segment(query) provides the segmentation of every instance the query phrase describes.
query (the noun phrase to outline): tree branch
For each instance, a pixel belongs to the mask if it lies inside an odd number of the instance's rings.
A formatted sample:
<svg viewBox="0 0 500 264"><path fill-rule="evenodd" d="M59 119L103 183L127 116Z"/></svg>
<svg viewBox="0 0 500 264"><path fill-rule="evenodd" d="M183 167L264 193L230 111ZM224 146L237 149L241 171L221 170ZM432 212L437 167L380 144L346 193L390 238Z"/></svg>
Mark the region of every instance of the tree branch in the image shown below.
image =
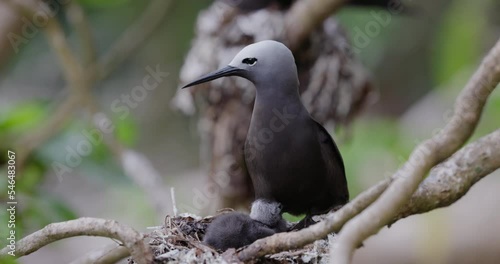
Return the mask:
<svg viewBox="0 0 500 264"><path fill-rule="evenodd" d="M393 220L393 222L409 215L422 213L451 204L467 193L470 187L482 178L500 167L500 129L466 146L456 153L446 161L434 168L427 179L420 185L410 201ZM313 242L318 239L326 237L330 232L338 232L347 221L361 212L374 201L389 185L392 179L386 179L362 193L349 203L336 212L328 215L324 221L296 232L278 234L257 241L239 252L236 256L242 261L248 261L269 254L291 249L298 248ZM75 263L93 263L94 259L98 259L105 263L103 259L107 259L112 257L105 253L109 250L103 250L91 254ZM110 255L124 256L119 251ZM5 254L5 248L0 253ZM18 242L25 241L28 237ZM88 258L90 262L85 262Z"/></svg>
<svg viewBox="0 0 500 264"><path fill-rule="evenodd" d="M61 104L57 108L55 112L49 120L35 133L29 134L21 138L19 145L23 146L18 157L18 165L19 171L21 171L30 155L32 151L41 145L45 141L57 133L68 120L72 113L78 106L79 100L78 96L70 96ZM64 75L69 83L73 86L77 86L81 83L76 79L75 74L81 71L77 61L73 60L71 54L72 52L68 45L65 46L64 35L60 36L56 33L62 31L61 26L57 20L51 16L47 16L48 20L44 29L48 39L53 47L57 52L59 59L65 61L68 67L63 69ZM5 2L18 13L29 17L33 17L39 8L35 2L23 2L10 0ZM38 3L42 5L45 3Z"/></svg>
<svg viewBox="0 0 500 264"><path fill-rule="evenodd" d="M164 202L164 196L168 193L164 187L163 179L146 157L126 148L112 135L104 135L104 140L122 166L125 175L131 179L147 194L150 201L158 213L161 220L166 212L169 204ZM111 121L105 114L100 111L92 92L92 79L95 74L100 75L93 70L89 70L88 64L78 77L83 80L88 75L86 84L82 81L81 85L77 86L75 93L79 95L82 101L82 105L88 107L90 114L90 119L95 121L91 123L98 129L102 129L98 125L105 123L111 123ZM91 42L92 36L90 35L90 29L85 16L84 12L69 12L67 16L75 16L68 19L75 24L75 28L79 36L85 50L90 54L96 54L94 47ZM62 68L69 67L68 60L60 60ZM54 32L54 37L63 35L62 31ZM79 9L75 2L70 9ZM73 60L77 60L71 53L67 56L73 56ZM62 42L68 45L64 38ZM94 63L91 59L88 63ZM137 46L139 42L135 42Z"/></svg>
<svg viewBox="0 0 500 264"><path fill-rule="evenodd" d="M163 20L172 3L172 0L153 0L147 7L139 19L126 30L103 57L99 59L99 63L96 65L97 71L97 80L103 79L107 77L135 51L142 46L145 40L149 38L158 27Z"/></svg>
<svg viewBox="0 0 500 264"><path fill-rule="evenodd" d="M323 21L337 11L347 0L302 0L295 3L287 14L286 16L285 27L287 42L291 50L296 50L300 45L308 36L313 30L323 23Z"/></svg>
<svg viewBox="0 0 500 264"><path fill-rule="evenodd" d="M49 244L62 239L77 236L99 236L112 238L121 241L128 250L136 262L142 264L151 264L154 258L152 252L144 239L144 235L138 232L132 228L121 224L116 221L94 218L79 218L79 219L63 222L50 224L38 231L20 240L16 244L16 257L24 256L34 252L43 247ZM10 250L6 247L0 251L0 254L5 255Z"/></svg>
<svg viewBox="0 0 500 264"><path fill-rule="evenodd" d="M81 64L85 65L85 67L89 67L93 65L97 58L97 54L92 34L87 17L84 12L83 8L77 3L71 0L66 8L66 12L68 20L71 24L75 30L80 40L81 50Z"/></svg>
<svg viewBox="0 0 500 264"><path fill-rule="evenodd" d="M435 167L430 171L430 175L423 181L408 203L400 210L398 214L393 220L393 222L408 216L427 212L437 208L448 206L452 204L466 194L473 185L484 177L492 173L500 167L500 128L492 133L468 145L457 152L449 159Z"/></svg>
<svg viewBox="0 0 500 264"><path fill-rule="evenodd" d="M338 240L333 244L331 261L338 264L350 263L355 248L368 237L374 234L382 227L387 224L394 218L398 211L411 197L426 174L431 168L451 155L470 137L479 121L483 107L488 97L500 80L500 39L482 62L478 69L467 84L456 100L453 116L442 130L430 139L422 143L414 150L406 163L395 174L395 179L384 193L374 203L355 218L346 224L340 232Z"/></svg>
<svg viewBox="0 0 500 264"><path fill-rule="evenodd" d="M115 42L107 53L100 59L98 64L94 67L87 65L87 69L98 68L89 72L88 76L84 76L91 86L96 81L102 80L108 76L129 56L143 44L160 24L170 6L171 1L159 0L154 0L147 8L135 24L125 31L123 35ZM22 171L22 168L33 151L46 141L59 132L63 126L75 112L81 99L79 96L70 96L60 105L56 109L49 120L36 132L25 135L17 142L21 150L18 159L18 172ZM89 29L80 7L75 3L71 3L69 10L70 22L73 23L77 32L82 39L82 43L85 54L90 55L96 51L89 50L93 48ZM60 43L61 37L57 35L58 28L61 28L58 21L52 16L48 16L47 27L43 28L54 48L59 49L61 54L66 54L71 51L68 46ZM41 2L36 5L27 5L19 1L9 0L5 2L18 13L22 14L28 17L33 17L36 13L39 7L45 4ZM63 65L75 66L76 60L64 56L59 58L67 61ZM65 77L69 78L73 73L68 74L68 70L64 67L65 73ZM56 36L53 38L49 37L56 32ZM92 61L92 58L85 58L86 61Z"/></svg>
<svg viewBox="0 0 500 264"><path fill-rule="evenodd" d="M138 21L128 29L96 67L91 66L96 64L95 57L96 52L92 39L91 31L84 12L78 4L73 2L68 4L67 11L68 19L74 27L81 43L84 56L82 64L78 61L77 57L71 49L60 24L54 17L50 17L44 29L47 38L59 61L70 90L70 95L56 110L52 116L39 131L27 135L19 142L22 150L18 159L21 169L31 153L44 142L60 131L64 125L79 107L85 107L89 110L91 119L96 119L100 111L92 92L94 82L107 76L135 50L140 46L161 22L172 1L156 0L151 3ZM164 203L163 194L166 198L168 193L164 186L162 177L144 156L125 148L112 136L104 136L105 142L113 152L123 167L124 173L148 194L149 199L156 210L160 215L158 219L162 219L168 208L168 203ZM24 5L16 1L7 1L15 10L32 18L39 7L35 5ZM129 163L135 165L135 167L128 166ZM105 119L109 119L103 113Z"/></svg>

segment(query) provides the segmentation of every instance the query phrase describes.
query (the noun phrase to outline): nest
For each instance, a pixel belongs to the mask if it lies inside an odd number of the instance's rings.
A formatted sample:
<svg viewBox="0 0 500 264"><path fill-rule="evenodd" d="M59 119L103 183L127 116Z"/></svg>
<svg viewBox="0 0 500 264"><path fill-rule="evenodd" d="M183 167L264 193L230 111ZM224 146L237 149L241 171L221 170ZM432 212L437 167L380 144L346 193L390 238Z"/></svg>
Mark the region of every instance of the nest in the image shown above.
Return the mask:
<svg viewBox="0 0 500 264"><path fill-rule="evenodd" d="M166 216L164 226L155 227L152 232L148 234L150 240L149 243L155 257L155 264L174 263L232 263L237 262L236 253L242 249L230 249L225 252L220 252L202 243L203 238L206 230L215 217L211 216L203 218L198 216L186 214L179 216ZM329 246L330 242L334 239L333 235L329 235L327 239L317 241L300 249L286 251L256 259L253 263L328 263ZM218 215L233 211L230 209L220 211ZM129 264L135 263L131 258Z"/></svg>

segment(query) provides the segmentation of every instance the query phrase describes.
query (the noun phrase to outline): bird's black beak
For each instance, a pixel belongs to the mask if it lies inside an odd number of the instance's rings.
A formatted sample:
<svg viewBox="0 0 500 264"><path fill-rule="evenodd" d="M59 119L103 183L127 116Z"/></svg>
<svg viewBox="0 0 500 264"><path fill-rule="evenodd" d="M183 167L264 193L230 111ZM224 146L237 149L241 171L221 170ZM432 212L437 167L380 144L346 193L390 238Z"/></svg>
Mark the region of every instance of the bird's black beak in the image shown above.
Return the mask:
<svg viewBox="0 0 500 264"><path fill-rule="evenodd" d="M207 74L192 82L187 84L183 87L181 88L186 88L192 86L210 81L221 77L230 76L234 76L244 71L244 70L241 69L236 67L231 66L227 66L221 69Z"/></svg>

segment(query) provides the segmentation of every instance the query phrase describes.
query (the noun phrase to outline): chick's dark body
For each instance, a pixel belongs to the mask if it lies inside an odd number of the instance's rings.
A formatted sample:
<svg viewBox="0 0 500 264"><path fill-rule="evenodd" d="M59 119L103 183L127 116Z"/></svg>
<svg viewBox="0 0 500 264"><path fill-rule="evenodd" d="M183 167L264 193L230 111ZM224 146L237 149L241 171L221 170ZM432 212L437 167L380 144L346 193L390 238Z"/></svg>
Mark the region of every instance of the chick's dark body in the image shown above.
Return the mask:
<svg viewBox="0 0 500 264"><path fill-rule="evenodd" d="M343 162L339 152L330 136L322 126L312 119L300 101L299 96L285 96L273 102L266 102L266 97L260 98L258 94L245 147L245 156L246 164L254 186L256 199L262 198L277 201L283 205L283 211L296 215L303 214L313 215L323 213L336 206L345 204L348 200L348 193Z"/></svg>
<svg viewBox="0 0 500 264"><path fill-rule="evenodd" d="M285 230L278 231L264 224L254 220L244 213L233 212L216 217L214 221L209 226L203 240L204 243L216 249L224 251L230 248L239 248L250 244L257 240Z"/></svg>

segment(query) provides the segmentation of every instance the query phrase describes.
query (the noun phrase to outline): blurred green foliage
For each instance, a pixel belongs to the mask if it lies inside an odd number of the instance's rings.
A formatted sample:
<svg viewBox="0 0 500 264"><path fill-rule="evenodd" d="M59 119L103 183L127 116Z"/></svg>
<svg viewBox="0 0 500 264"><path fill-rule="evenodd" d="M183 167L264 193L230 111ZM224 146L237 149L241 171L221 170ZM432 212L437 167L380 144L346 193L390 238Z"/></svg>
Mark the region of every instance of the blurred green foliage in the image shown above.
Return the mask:
<svg viewBox="0 0 500 264"><path fill-rule="evenodd" d="M446 11L441 25L439 25L438 30L432 62L436 83L441 84L448 82L460 71L465 67L469 67L478 63L481 57L483 51L482 38L486 32L486 26L484 15L487 1L476 1L458 0L452 2L450 8Z"/></svg>
<svg viewBox="0 0 500 264"><path fill-rule="evenodd" d="M84 135L85 131L96 130L88 122L72 119L61 132L38 148L23 169L21 174L16 174L16 200L20 202L16 212L16 232L18 239L24 235L26 230L36 230L48 224L78 218L76 214L67 203L40 188L47 176L56 177L53 165L56 161L67 166L68 148L73 149L83 140L90 141ZM9 150L15 150L13 143L21 135L26 135L35 131L43 124L51 110L46 102L37 100L23 102L5 110L5 115L0 116L0 138L9 139L0 143L0 148L4 154ZM130 183L114 160L109 149L102 141L98 144L92 144L92 152L87 156L83 156L80 164L74 168L70 166L70 168L78 171L83 175L91 177L95 180L116 184L123 183ZM116 138L125 145L132 145L136 141L137 127L134 121L130 118L114 118L115 129L114 133ZM6 169L3 165L0 174L0 201L7 201L7 182ZM7 210L0 210L0 222L6 223L9 216ZM1 157L0 164L6 164L6 157ZM0 247L4 246L7 241L1 240Z"/></svg>
<svg viewBox="0 0 500 264"><path fill-rule="evenodd" d="M11 139L15 136L27 131L31 131L35 129L47 119L48 115L47 107L47 103L39 101L34 102L22 102L15 106L9 109L4 109L5 113L0 116L0 137L6 139Z"/></svg>
<svg viewBox="0 0 500 264"><path fill-rule="evenodd" d="M14 257L8 256L0 256L0 263L5 264L17 264L18 262Z"/></svg>
<svg viewBox="0 0 500 264"><path fill-rule="evenodd" d="M431 53L431 66L434 78L433 82L440 84L431 91L433 97L443 98L442 104L449 105L448 110L454 109L452 103L481 61L486 49L483 36L488 33L485 15L491 4L491 0L477 1L456 0L452 2L443 14L441 22L436 27L434 47ZM400 127L399 117L387 117L376 115L367 117L356 120L350 131L349 140L339 146L344 158L351 196L353 198L372 183L390 175L406 160L417 143L421 142L423 138L416 139L404 134ZM368 67L375 67L384 49L389 49L398 43L391 43L390 32L400 27L402 23L425 15L416 12L407 16L392 16L390 24L381 30L380 35L370 40L370 44L358 55ZM500 93L497 89L490 97L479 125L471 140L476 139L498 128L500 112ZM374 21L369 9L352 9L341 10L339 17L352 37L357 33L354 29L359 28L363 29L368 22ZM428 132L428 137L432 136L432 131L441 127L428 127L424 120L414 120L421 123L421 129ZM383 87L379 87L382 97L384 92ZM340 134L347 133L341 127ZM444 113L436 113L437 116L444 116ZM395 67L392 65L382 65L386 67ZM442 117L443 126L446 120Z"/></svg>
<svg viewBox="0 0 500 264"><path fill-rule="evenodd" d="M336 16L342 25L345 26L348 36L354 48L357 48L356 56L369 68L373 68L377 66L380 61L384 59L382 56L385 49L392 44L391 41L391 33L401 27L401 24L409 19L409 17L405 15L389 15L388 11L380 9L362 8L349 7L341 10ZM355 38L362 32L366 34L367 29L367 25L371 22L377 21L372 14L372 12L385 18L390 17L389 23L385 26L377 22L380 30L376 37L367 37L368 45L364 48L364 44L357 47Z"/></svg>

